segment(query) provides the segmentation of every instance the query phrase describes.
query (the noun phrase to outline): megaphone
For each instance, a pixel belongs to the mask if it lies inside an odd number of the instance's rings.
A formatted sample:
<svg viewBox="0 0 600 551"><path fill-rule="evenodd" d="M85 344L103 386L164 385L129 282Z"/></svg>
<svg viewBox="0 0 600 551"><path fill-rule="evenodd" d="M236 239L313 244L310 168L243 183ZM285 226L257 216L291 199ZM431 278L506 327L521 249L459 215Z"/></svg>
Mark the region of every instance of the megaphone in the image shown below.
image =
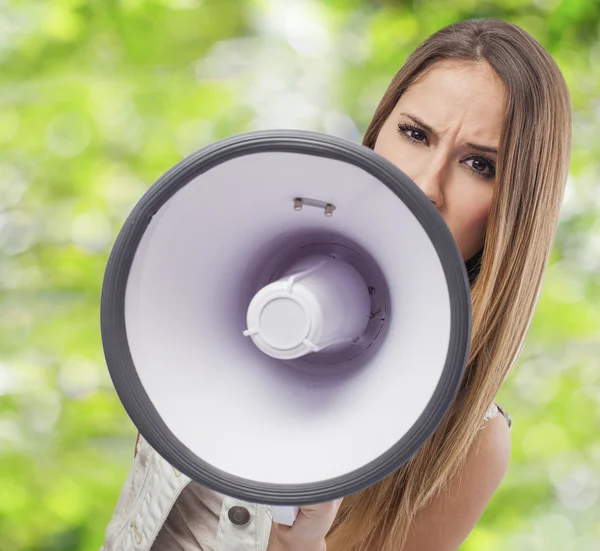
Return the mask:
<svg viewBox="0 0 600 551"><path fill-rule="evenodd" d="M193 480L230 497L272 506L275 521L292 524L299 506L338 499L375 484L408 461L439 426L456 395L466 363L471 331L470 289L465 265L450 231L431 201L402 171L367 147L317 132L295 130L259 131L236 135L205 146L173 166L146 191L124 222L110 253L104 276L101 300L101 334L107 366L120 401L138 431L166 461Z"/></svg>

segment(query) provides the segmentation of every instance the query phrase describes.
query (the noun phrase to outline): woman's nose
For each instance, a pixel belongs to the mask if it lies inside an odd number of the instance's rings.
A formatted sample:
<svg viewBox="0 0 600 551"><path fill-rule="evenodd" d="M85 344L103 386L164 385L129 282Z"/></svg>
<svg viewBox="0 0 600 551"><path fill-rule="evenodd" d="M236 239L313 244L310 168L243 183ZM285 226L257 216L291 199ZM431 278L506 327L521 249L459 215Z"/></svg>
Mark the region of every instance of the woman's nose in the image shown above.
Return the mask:
<svg viewBox="0 0 600 551"><path fill-rule="evenodd" d="M443 193L443 171L432 166L431 166L420 176L414 180L418 186L434 204L438 209L442 208L444 200Z"/></svg>

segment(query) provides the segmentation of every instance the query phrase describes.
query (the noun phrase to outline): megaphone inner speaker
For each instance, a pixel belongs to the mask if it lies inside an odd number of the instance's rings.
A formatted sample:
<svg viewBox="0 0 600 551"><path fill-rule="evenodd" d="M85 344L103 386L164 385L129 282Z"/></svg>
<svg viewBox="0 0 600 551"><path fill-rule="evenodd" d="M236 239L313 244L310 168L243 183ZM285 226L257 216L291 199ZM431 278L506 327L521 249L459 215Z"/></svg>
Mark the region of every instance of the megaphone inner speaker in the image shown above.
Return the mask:
<svg viewBox="0 0 600 551"><path fill-rule="evenodd" d="M388 286L382 271L366 250L356 243L351 242L343 235L324 231L312 234L295 231L290 233L285 231L256 254L257 261L249 264L246 277L247 285L241 288L240 304L240 315L244 316L256 292L282 278L286 281L286 277L294 266L302 266L314 259L327 259L346 264L356 271L359 280L364 289L359 289L356 294L364 294L367 305L365 311L358 314L359 319L364 319L364 323L359 323L360 328L348 342L335 346L329 346L314 352L309 351L294 361L289 359L285 365L319 376L336 373L347 372L353 368L360 368L361 363L350 361L369 350L372 346L383 342L386 316L390 313ZM343 295L336 297L337 301L326 305L333 315L348 316L354 313L345 308ZM337 283L334 278L332 283L335 287Z"/></svg>
<svg viewBox="0 0 600 551"><path fill-rule="evenodd" d="M367 148L318 134L289 131L276 133L262 132L231 138L198 151L164 174L137 204L119 235L107 267L102 303L102 328L107 361L115 386L130 417L155 449L186 475L228 495L269 504L301 504L331 499L370 485L409 459L440 422L458 387L467 353L470 317L465 269L449 231L428 199L405 175ZM311 315L287 296L262 308L266 344L278 348L315 345L304 334L316 315L333 333L346 331L344 342L289 358L274 357L257 346L248 323L250 305L264 288L298 272L304 275L306 305L318 295L329 304ZM331 279L338 267L349 281L338 287ZM349 301L354 319L345 320L345 301ZM280 321L295 328L290 336Z"/></svg>

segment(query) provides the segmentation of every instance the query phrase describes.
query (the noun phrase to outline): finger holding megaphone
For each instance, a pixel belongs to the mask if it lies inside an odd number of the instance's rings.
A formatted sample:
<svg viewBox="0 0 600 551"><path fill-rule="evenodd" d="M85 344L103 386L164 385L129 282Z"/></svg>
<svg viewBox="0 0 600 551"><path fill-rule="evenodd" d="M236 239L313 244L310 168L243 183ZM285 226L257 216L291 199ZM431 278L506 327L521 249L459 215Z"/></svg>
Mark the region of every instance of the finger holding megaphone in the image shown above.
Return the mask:
<svg viewBox="0 0 600 551"><path fill-rule="evenodd" d="M170 464L196 482L233 498L272 506L274 523L293 526L289 531L279 526L276 533L289 539L319 536L330 522L336 506L311 504L333 502L376 483L409 461L441 423L458 390L468 354L471 326L470 289L464 261L447 225L427 196L397 167L367 147L332 136L308 131L256 131L225 139L198 150L163 174L136 204L119 233L108 260L101 296L102 340L109 373L126 412L150 446Z"/></svg>

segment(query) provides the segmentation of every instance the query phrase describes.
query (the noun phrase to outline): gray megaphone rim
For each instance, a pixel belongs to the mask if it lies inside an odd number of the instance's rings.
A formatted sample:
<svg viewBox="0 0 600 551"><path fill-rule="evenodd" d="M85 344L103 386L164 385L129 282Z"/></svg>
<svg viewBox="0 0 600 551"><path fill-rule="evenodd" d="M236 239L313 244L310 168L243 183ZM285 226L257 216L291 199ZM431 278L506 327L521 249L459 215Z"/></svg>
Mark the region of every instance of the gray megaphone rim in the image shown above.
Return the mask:
<svg viewBox="0 0 600 551"><path fill-rule="evenodd" d="M100 309L102 342L108 369L116 391L130 419L150 445L170 464L193 480L223 494L250 502L277 505L299 505L327 501L349 495L374 484L389 475L412 457L439 426L458 392L469 351L471 332L471 312L470 289L466 268L453 236L441 216L431 202L412 180L394 165L367 147L336 137L305 130L260 130L233 136L203 147L182 160L161 176L147 191L131 211L119 233L109 256L103 282ZM411 211L423 227L439 256L448 285L451 315L449 348L442 374L431 399L415 424L394 446L374 460L352 472L319 482L299 484L274 484L245 479L223 471L201 459L176 438L163 421L144 390L132 359L126 335L125 296L128 277L137 248L153 216L172 195L200 174L219 164L239 156L268 151L293 152L326 157L353 164L370 173L397 195Z"/></svg>

